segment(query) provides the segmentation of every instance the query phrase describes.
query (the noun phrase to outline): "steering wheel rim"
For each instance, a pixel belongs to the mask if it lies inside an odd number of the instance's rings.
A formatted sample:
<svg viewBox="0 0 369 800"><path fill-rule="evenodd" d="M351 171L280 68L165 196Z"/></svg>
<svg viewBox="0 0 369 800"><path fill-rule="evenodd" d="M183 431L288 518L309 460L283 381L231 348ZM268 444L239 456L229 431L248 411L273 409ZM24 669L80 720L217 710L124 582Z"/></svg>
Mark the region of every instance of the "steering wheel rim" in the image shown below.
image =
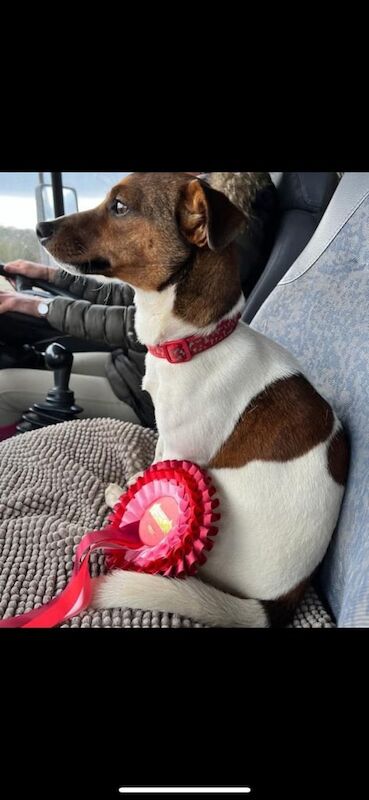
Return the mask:
<svg viewBox="0 0 369 800"><path fill-rule="evenodd" d="M23 275L18 274L18 275L13 276L15 284L15 291L22 293L26 293L32 295L38 295L37 291L35 291L35 287L41 290L43 296L50 297L50 298L59 296L68 298L69 299L77 299L74 295L66 290L59 288L48 282L41 279L33 279ZM5 271L3 262L0 262L0 276L9 281L11 276Z"/></svg>
<svg viewBox="0 0 369 800"><path fill-rule="evenodd" d="M76 299L74 295L65 290L62 290L50 283L41 279L32 279L26 276L20 275L15 275L15 288L17 292L26 293L33 295L38 295L34 288L35 287L41 290L42 294L48 297L56 297L61 296L66 297L69 299Z"/></svg>

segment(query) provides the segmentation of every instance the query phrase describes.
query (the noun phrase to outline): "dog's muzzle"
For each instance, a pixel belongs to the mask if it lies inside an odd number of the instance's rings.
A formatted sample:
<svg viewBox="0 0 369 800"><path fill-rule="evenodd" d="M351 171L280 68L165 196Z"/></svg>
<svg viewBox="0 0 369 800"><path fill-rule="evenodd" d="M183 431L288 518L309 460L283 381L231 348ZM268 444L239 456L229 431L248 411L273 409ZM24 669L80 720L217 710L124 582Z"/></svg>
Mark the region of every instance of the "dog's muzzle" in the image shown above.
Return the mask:
<svg viewBox="0 0 369 800"><path fill-rule="evenodd" d="M49 221L39 222L36 228L36 233L41 245L45 246L52 236L54 232L54 223Z"/></svg>

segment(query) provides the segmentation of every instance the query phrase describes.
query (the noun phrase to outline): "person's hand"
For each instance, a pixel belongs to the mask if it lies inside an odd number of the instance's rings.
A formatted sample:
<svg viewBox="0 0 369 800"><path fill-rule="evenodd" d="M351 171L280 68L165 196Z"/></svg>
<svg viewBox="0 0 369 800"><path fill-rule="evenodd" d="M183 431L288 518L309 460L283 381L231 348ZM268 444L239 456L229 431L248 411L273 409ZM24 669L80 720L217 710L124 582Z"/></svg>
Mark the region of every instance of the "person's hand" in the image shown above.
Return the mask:
<svg viewBox="0 0 369 800"><path fill-rule="evenodd" d="M48 282L52 282L53 274L57 269L57 267L51 266L46 266L38 263L27 261L19 258L18 260L12 261L4 265L4 271L8 274L8 279L13 286L15 286L15 277L13 280L10 276L23 275L35 280L40 279Z"/></svg>
<svg viewBox="0 0 369 800"><path fill-rule="evenodd" d="M0 315L9 312L15 312L28 315L34 317L41 318L42 316L38 311L38 306L41 302L45 302L45 298L41 296L21 294L23 293L4 292L0 291Z"/></svg>

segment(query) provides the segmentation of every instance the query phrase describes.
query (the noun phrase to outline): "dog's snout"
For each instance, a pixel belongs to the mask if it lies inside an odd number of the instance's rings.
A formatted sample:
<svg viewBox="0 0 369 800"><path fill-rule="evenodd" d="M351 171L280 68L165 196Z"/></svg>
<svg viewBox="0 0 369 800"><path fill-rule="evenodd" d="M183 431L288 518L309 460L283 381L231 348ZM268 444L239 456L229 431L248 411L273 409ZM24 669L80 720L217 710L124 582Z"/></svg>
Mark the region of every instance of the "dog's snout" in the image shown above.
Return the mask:
<svg viewBox="0 0 369 800"><path fill-rule="evenodd" d="M52 221L39 222L36 228L36 232L39 239L41 243L45 242L50 239L54 232L54 222Z"/></svg>

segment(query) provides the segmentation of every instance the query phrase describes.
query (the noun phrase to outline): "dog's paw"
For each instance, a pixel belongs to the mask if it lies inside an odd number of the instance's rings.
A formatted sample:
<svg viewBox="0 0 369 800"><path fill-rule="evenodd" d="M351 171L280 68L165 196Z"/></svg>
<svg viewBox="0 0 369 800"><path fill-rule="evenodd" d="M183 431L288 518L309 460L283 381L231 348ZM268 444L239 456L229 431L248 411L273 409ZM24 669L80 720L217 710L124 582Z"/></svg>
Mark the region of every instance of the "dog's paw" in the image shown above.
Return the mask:
<svg viewBox="0 0 369 800"><path fill-rule="evenodd" d="M135 483L138 479L140 477L144 475L144 471L141 471L136 473L128 480L127 485L127 487L129 487Z"/></svg>
<svg viewBox="0 0 369 800"><path fill-rule="evenodd" d="M117 484L109 484L105 490L105 500L106 504L109 508L113 509L120 497L125 491Z"/></svg>

